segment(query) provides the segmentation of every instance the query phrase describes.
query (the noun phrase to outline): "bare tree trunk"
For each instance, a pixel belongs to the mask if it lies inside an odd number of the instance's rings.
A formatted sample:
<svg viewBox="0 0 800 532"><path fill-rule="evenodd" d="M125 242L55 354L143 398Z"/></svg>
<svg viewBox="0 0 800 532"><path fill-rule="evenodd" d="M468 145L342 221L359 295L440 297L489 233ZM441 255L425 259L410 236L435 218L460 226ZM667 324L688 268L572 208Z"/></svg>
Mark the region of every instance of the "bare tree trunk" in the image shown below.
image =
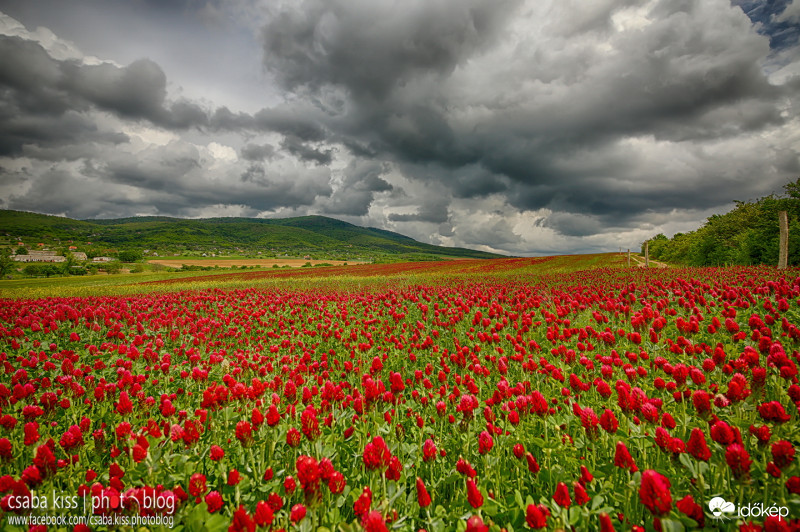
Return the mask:
<svg viewBox="0 0 800 532"><path fill-rule="evenodd" d="M627 263L629 269L631 265L631 261L630 248L628 248L627 253Z"/></svg>
<svg viewBox="0 0 800 532"><path fill-rule="evenodd" d="M780 243L778 269L786 269L788 265L788 240L789 236L788 217L787 211L779 211L780 237Z"/></svg>
<svg viewBox="0 0 800 532"><path fill-rule="evenodd" d="M649 268L649 241L645 241L645 268Z"/></svg>

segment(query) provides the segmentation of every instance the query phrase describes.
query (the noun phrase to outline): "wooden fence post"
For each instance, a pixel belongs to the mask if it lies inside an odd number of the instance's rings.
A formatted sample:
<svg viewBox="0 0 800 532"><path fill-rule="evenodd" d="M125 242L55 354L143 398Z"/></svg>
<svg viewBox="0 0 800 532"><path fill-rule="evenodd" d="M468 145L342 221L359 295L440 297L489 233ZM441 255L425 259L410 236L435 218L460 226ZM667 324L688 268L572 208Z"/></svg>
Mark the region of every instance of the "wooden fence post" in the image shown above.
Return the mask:
<svg viewBox="0 0 800 532"><path fill-rule="evenodd" d="M779 211L780 239L780 243L778 267L780 269L786 269L788 265L788 240L789 236L788 217L787 211Z"/></svg>

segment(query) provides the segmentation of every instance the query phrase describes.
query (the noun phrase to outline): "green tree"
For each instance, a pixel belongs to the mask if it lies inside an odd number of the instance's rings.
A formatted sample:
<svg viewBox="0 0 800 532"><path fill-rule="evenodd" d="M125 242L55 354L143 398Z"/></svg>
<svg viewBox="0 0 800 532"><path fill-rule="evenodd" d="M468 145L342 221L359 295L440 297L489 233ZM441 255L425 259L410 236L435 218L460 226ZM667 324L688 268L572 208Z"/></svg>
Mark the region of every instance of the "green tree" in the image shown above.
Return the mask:
<svg viewBox="0 0 800 532"><path fill-rule="evenodd" d="M27 275L34 277L42 276L43 275L48 278L52 275L56 275L60 272L59 268L52 264L28 264L22 271Z"/></svg>
<svg viewBox="0 0 800 532"><path fill-rule="evenodd" d="M142 252L138 250L123 250L118 253L118 257L120 261L128 263L135 262L142 260L143 256Z"/></svg>
<svg viewBox="0 0 800 532"><path fill-rule="evenodd" d="M0 252L0 276L4 276L11 273L15 270L15 265L10 256L10 250L7 248L3 248Z"/></svg>
<svg viewBox="0 0 800 532"><path fill-rule="evenodd" d="M28 254L28 250L24 246L20 246L15 250L15 254L18 255L24 255Z"/></svg>
<svg viewBox="0 0 800 532"><path fill-rule="evenodd" d="M793 199L800 199L800 177L792 182L788 183L783 187L786 195Z"/></svg>

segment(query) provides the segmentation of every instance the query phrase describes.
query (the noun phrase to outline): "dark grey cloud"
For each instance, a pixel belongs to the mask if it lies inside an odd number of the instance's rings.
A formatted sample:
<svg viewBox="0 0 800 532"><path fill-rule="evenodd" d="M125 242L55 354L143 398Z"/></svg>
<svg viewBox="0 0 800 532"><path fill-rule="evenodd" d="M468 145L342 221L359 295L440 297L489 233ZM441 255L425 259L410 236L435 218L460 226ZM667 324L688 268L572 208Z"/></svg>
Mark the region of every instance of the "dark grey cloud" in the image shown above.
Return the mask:
<svg viewBox="0 0 800 532"><path fill-rule="evenodd" d="M423 200L421 205L415 213L405 214L393 213L389 214L388 219L393 222L425 222L435 224L444 224L448 222L450 218L448 210L449 198L441 196L437 197L434 196Z"/></svg>
<svg viewBox="0 0 800 532"><path fill-rule="evenodd" d="M290 0L259 4L250 0L176 0L165 3L77 0L72 10L53 2L50 12L33 4L8 0L27 27L0 26L0 108L0 194L13 209L37 204L53 213L165 213L195 216L207 212L251 214L320 213L400 231L426 241L527 253L537 250L591 251L634 246L654 231L686 230L710 214L726 210L734 199L750 199L774 192L800 172L800 43L795 36L800 14L797 1L757 2L749 0L436 0ZM142 37L121 30L119 43L95 30L127 15ZM89 47L98 58L83 55L74 44L58 39L62 29L77 45ZM262 61L245 84L239 66ZM56 34L30 29L51 24Z"/></svg>
<svg viewBox="0 0 800 532"><path fill-rule="evenodd" d="M401 3L379 1L307 0L302 2L283 4L263 31L266 64L287 89L307 88L315 92L326 85L345 86L355 97L383 98L396 87L420 75L446 75L476 52L496 39L520 2L516 0L485 1L481 0L451 0L432 2L417 0Z"/></svg>
<svg viewBox="0 0 800 532"><path fill-rule="evenodd" d="M281 147L302 161L312 162L319 165L326 165L331 163L333 158L333 149L318 149L310 146L306 143L302 142L298 137L292 136L286 136L281 143Z"/></svg>
<svg viewBox="0 0 800 532"><path fill-rule="evenodd" d="M260 145L256 144L246 144L241 150L241 155L243 159L251 161L262 161L270 158L275 154L275 150L274 146L267 144Z"/></svg>
<svg viewBox="0 0 800 532"><path fill-rule="evenodd" d="M166 101L166 76L158 65L147 59L138 60L125 67L119 67L110 63L95 65L82 64L76 61L55 59L38 43L20 38L0 35L0 53L5 59L0 65L0 87L4 87L2 104L8 114L57 117L71 111L85 111L92 108L111 112L122 118L147 120L156 125L171 128L184 128L207 123L206 113L196 104L184 101L171 103Z"/></svg>
<svg viewBox="0 0 800 532"><path fill-rule="evenodd" d="M80 218L97 216L106 217L128 216L139 213L158 213L179 216L190 216L220 206L238 206L254 214L279 208L286 205L310 206L320 197L328 197L332 192L326 170L322 169L310 173L300 168L285 166L279 172L254 163L245 172L249 177L224 176L224 186L220 186L220 176L210 172L205 160L207 155L190 145L177 142L163 146L150 148L135 155L108 151L83 164L79 172L75 173L67 166L54 165L28 180L29 185L22 193L11 195L10 200L16 208L57 213ZM236 167L230 167L231 174L236 171Z"/></svg>
<svg viewBox="0 0 800 532"><path fill-rule="evenodd" d="M338 189L322 206L322 210L325 214L355 216L362 216L367 215L377 193L393 191L392 185L384 179L384 175L389 169L388 165L375 161L367 161L355 159L343 170L343 179Z"/></svg>
<svg viewBox="0 0 800 532"><path fill-rule="evenodd" d="M659 147L670 146L693 153L697 146L754 137L796 121L797 113L786 111L794 86L769 82L761 63L771 52L769 43L741 10L724 2L604 1L585 8L571 1L551 6L506 4L503 9L487 2L397 5L392 3L324 2L309 0L284 7L264 29L265 65L308 108L325 109L326 95L346 99L345 112L317 115L328 134L360 157L378 157L396 162L409 179L444 184L451 198L503 197L516 210L548 209L560 214L545 226L574 235L595 234L646 212L719 207L730 204L732 191L749 194L765 187L741 181L741 167L702 153L686 158L691 167L664 166ZM649 143L652 153L622 154L628 139ZM389 221L414 222L429 218L420 210L416 213L389 214ZM799 159L797 151L782 145L782 159L793 164ZM789 177L784 171L768 171L767 181L774 184ZM760 162L754 147L747 164L755 172ZM776 157L774 144L760 157ZM574 157L583 159L581 166L569 163Z"/></svg>

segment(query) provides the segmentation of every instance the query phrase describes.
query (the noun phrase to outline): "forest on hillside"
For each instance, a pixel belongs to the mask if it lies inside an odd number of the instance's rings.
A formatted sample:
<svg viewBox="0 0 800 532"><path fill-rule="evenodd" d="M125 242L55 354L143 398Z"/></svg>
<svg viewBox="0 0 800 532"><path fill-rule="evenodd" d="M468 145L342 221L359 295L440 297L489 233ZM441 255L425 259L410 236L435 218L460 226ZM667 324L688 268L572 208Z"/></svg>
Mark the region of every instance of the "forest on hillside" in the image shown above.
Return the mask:
<svg viewBox="0 0 800 532"><path fill-rule="evenodd" d="M795 181L785 185L783 194L766 196L753 201L736 201L736 207L727 213L709 217L703 226L694 231L675 234L671 239L660 233L649 240L649 254L651 258L667 262L695 266L750 265L776 265L778 261L780 233L778 215L779 211L787 210L789 222L789 265L800 265L800 177ZM644 254L645 243L641 243Z"/></svg>

